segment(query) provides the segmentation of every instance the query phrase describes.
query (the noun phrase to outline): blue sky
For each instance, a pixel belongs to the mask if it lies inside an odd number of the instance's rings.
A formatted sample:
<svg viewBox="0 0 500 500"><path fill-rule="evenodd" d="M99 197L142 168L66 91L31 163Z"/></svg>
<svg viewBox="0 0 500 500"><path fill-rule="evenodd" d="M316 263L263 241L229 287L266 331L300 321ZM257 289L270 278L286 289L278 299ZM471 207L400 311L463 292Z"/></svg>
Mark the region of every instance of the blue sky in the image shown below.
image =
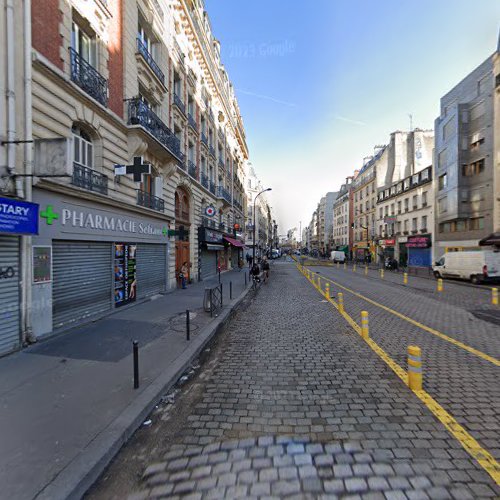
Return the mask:
<svg viewBox="0 0 500 500"><path fill-rule="evenodd" d="M431 129L439 111L439 99L496 49L500 24L500 0L316 0L308 2L293 0L204 0L215 36L221 41L223 61L235 88L245 126L251 159L264 185L272 187L269 199L280 225L279 232L284 235L289 228L307 225L320 197L328 191L336 191L347 175L361 166L363 157L372 154L374 145L387 143L391 131L409 129L409 114L413 114L413 126Z"/></svg>

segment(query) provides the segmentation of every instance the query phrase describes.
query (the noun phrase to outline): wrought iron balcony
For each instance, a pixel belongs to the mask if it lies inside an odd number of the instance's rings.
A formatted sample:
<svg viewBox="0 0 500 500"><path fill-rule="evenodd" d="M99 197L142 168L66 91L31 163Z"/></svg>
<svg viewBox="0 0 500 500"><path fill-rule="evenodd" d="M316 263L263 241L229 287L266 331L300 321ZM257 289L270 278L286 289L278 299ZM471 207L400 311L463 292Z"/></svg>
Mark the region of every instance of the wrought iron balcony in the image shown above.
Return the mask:
<svg viewBox="0 0 500 500"><path fill-rule="evenodd" d="M218 163L219 167L223 169L224 169L225 165L223 159L220 157L219 156Z"/></svg>
<svg viewBox="0 0 500 500"><path fill-rule="evenodd" d="M185 105L181 98L178 94L174 93L173 96L173 102L184 115L185 113Z"/></svg>
<svg viewBox="0 0 500 500"><path fill-rule="evenodd" d="M201 142L208 146L208 139L204 132L202 132L201 135Z"/></svg>
<svg viewBox="0 0 500 500"><path fill-rule="evenodd" d="M229 192L222 186L219 186L218 189L218 197L224 200L228 203L231 204L231 196Z"/></svg>
<svg viewBox="0 0 500 500"><path fill-rule="evenodd" d="M239 202L235 200L234 199L233 203L236 208L238 208L241 212L242 210L242 204Z"/></svg>
<svg viewBox="0 0 500 500"><path fill-rule="evenodd" d="M190 160L189 159L187 163L188 165L188 172L191 177L196 178L196 172L197 168L195 164L195 163Z"/></svg>
<svg viewBox="0 0 500 500"><path fill-rule="evenodd" d="M216 153L214 148L211 144L209 147L210 156L211 155L215 160L216 156Z"/></svg>
<svg viewBox="0 0 500 500"><path fill-rule="evenodd" d="M208 189L209 184L208 177L205 173L201 173L200 179L201 185Z"/></svg>
<svg viewBox="0 0 500 500"><path fill-rule="evenodd" d="M128 101L128 125L140 125L143 127L156 139L174 155L179 157L180 153L180 142L167 125L149 108L145 102L138 98L133 98Z"/></svg>
<svg viewBox="0 0 500 500"><path fill-rule="evenodd" d="M164 212L164 200L161 198L155 196L150 193L143 191L137 189L137 204L144 207L149 208L156 211Z"/></svg>
<svg viewBox="0 0 500 500"><path fill-rule="evenodd" d="M198 130L197 125L195 118L190 114L192 113L188 113L188 123L191 128L195 131L197 131Z"/></svg>
<svg viewBox="0 0 500 500"><path fill-rule="evenodd" d="M214 181L210 180L209 183L209 189L215 196L216 192L216 186Z"/></svg>
<svg viewBox="0 0 500 500"><path fill-rule="evenodd" d="M155 75L160 81L165 86L165 78L164 74L161 70L158 65L154 60L151 54L148 50L146 44L142 41L140 37L137 37L137 50L141 55L149 66Z"/></svg>
<svg viewBox="0 0 500 500"><path fill-rule="evenodd" d="M180 160L178 164L180 168L181 168L185 171L187 171L186 156L185 154L181 152L179 155L179 158Z"/></svg>
<svg viewBox="0 0 500 500"><path fill-rule="evenodd" d="M77 163L73 163L73 169L72 184L79 187L90 191L94 191L106 195L108 194L108 177L105 175Z"/></svg>
<svg viewBox="0 0 500 500"><path fill-rule="evenodd" d="M70 47L69 47L71 66L71 79L90 96L96 100L102 105L107 107L108 101L108 82L93 66L80 56L80 54Z"/></svg>

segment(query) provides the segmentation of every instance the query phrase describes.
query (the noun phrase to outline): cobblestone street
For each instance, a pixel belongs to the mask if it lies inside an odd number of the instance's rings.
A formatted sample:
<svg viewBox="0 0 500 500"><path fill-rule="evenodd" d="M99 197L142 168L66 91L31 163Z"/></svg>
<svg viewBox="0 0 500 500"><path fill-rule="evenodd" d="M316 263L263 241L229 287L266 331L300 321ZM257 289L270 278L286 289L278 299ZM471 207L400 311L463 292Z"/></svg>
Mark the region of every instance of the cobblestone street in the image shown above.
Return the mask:
<svg viewBox="0 0 500 500"><path fill-rule="evenodd" d="M339 314L289 262L273 265L271 282L260 289L257 294L227 327L220 342L188 389L194 396L189 401L182 394L163 418L153 416L151 427L143 428L122 451L87 497L94 499L124 498L170 498L183 496L193 498L283 497L310 498L423 499L496 497L500 491L491 477L354 331ZM426 365L426 373L437 369L440 375L430 375L427 389L457 418L462 417L469 431L476 430L483 446L492 454L498 445L498 389L494 379L496 367L448 343L449 357L438 357ZM414 342L414 327L408 323L392 324L387 313L379 320L374 310L371 331L400 365L405 366L402 357L410 340ZM432 342L446 343L425 332L420 340L427 343L424 352L444 349ZM125 456L142 457L143 470L130 471ZM478 335L478 350L491 332L487 329ZM148 449L140 441L148 436L155 445ZM354 288L359 284L346 275L344 281ZM490 354L495 356L495 345L491 342ZM386 346L383 339L392 339Z"/></svg>

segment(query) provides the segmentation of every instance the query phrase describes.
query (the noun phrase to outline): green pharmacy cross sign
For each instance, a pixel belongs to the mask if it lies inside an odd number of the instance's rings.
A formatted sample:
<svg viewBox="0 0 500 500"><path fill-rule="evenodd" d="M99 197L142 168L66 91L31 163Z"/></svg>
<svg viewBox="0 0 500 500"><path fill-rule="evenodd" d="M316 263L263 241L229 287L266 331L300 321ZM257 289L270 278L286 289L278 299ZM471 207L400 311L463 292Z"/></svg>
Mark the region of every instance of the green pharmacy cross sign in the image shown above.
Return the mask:
<svg viewBox="0 0 500 500"><path fill-rule="evenodd" d="M46 219L46 223L49 225L53 225L53 220L55 220L59 219L59 214L53 211L53 206L51 205L47 205L46 209L42 212L40 213L40 217Z"/></svg>

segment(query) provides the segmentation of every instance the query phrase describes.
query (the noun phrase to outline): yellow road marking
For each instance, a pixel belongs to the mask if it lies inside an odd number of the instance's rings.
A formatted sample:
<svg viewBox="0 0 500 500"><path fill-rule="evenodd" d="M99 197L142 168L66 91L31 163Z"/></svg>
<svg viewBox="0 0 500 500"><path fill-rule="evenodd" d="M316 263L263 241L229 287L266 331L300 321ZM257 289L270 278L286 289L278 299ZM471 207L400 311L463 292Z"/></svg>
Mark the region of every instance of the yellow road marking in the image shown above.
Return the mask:
<svg viewBox="0 0 500 500"><path fill-rule="evenodd" d="M481 466L492 478L496 484L500 486L500 465L490 453L480 445L454 417L448 412L428 393L424 390L416 390L412 391L456 439L469 454L474 459L478 462ZM370 338L364 340L371 348L394 372L407 386L407 372L401 367L375 342ZM361 333L361 329L353 319L344 311L342 315L359 335ZM327 297L327 299L338 311L338 306L333 299ZM322 295L323 293L312 280L306 277ZM348 291L346 288L339 285Z"/></svg>
<svg viewBox="0 0 500 500"><path fill-rule="evenodd" d="M325 280L366 301L422 329L436 336L481 358L486 361L490 362L496 366L500 366L500 360L493 357L485 353L436 330L390 308L344 286L322 275Z"/></svg>

